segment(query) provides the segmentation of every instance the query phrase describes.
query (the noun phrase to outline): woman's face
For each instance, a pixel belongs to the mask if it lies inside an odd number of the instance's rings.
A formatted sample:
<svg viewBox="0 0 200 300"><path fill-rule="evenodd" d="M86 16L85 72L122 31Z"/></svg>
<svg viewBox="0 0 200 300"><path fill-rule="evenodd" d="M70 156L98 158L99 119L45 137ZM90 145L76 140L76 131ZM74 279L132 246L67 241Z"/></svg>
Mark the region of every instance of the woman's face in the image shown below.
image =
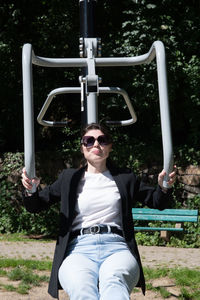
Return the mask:
<svg viewBox="0 0 200 300"><path fill-rule="evenodd" d="M91 130L90 130L84 135L83 140L84 138L87 140L87 137L91 137L95 138L95 142L93 138L87 141L91 142L92 139L94 141L94 144L90 143L88 143L88 146L87 146L83 144L82 143L81 150L83 152L84 156L87 161L93 163L98 162L105 162L105 161L109 155L110 152L112 148L112 144L105 145L105 144L100 142L102 142L102 137L99 138L99 136L104 136L104 134L101 130L97 129L93 129Z"/></svg>

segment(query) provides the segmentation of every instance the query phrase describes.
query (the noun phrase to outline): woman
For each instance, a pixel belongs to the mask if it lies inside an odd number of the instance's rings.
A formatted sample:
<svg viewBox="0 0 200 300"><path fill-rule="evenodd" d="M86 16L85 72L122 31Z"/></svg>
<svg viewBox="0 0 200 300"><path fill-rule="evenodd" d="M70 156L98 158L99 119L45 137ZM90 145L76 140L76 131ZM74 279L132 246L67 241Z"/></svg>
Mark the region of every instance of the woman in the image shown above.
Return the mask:
<svg viewBox="0 0 200 300"><path fill-rule="evenodd" d="M87 126L83 131L81 142L81 149L87 164L79 169L67 169L62 172L57 181L43 190L32 194L24 194L24 203L27 210L31 212L38 212L49 207L56 202L61 201L60 218L60 229L55 251L49 287L49 292L53 297L58 298L58 288L63 288L69 295L71 300L85 299L89 300L99 299L106 300L115 299L124 300L129 299L133 286L140 286L145 293L145 282L140 259L134 235L134 228L131 209L139 201L152 208L165 209L168 205L171 191L163 189L163 179L166 174L164 170L158 175L158 185L156 189L143 185L129 169L122 170L112 166L107 159L112 148L112 138L103 126L94 123ZM38 180L29 181L25 169L23 169L22 182L26 190L30 190L33 183L39 184ZM175 171L169 175L169 186L175 182Z"/></svg>

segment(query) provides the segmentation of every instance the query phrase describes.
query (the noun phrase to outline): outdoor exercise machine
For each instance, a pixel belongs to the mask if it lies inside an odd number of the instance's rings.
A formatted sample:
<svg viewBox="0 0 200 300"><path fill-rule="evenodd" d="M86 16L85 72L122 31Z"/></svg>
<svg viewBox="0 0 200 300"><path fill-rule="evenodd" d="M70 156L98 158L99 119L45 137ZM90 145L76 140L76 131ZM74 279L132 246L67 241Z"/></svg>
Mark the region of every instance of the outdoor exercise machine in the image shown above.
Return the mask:
<svg viewBox="0 0 200 300"><path fill-rule="evenodd" d="M96 73L96 67L132 66L149 63L156 57L160 110L163 153L163 167L167 174L164 180L164 186L167 187L168 175L173 169L173 155L168 98L165 53L164 44L160 41L155 41L152 45L148 53L133 57L101 57L101 39L95 37L94 23L95 17L95 9L97 0L79 0L80 10L80 42L79 46L80 54L80 58L49 58L36 56L34 52L31 44L24 44L22 54L23 84L24 129L24 141L25 165L28 176L32 179L36 176L35 171L35 156L34 133L34 111L33 94L32 71L32 64L43 67L81 68L81 74L79 77L80 87L64 87L55 89L50 92L36 120L43 126L67 126L67 121L52 121L44 120L45 113L56 95L72 93L70 94L80 93L81 103L82 125L94 122L98 122L98 98L99 94L104 93L120 94L124 99L129 110L131 118L127 120L107 121L107 125L113 125L124 126L133 124L137 119L136 115L128 95L125 90L118 87L100 87L101 79ZM34 186L32 192L36 191Z"/></svg>

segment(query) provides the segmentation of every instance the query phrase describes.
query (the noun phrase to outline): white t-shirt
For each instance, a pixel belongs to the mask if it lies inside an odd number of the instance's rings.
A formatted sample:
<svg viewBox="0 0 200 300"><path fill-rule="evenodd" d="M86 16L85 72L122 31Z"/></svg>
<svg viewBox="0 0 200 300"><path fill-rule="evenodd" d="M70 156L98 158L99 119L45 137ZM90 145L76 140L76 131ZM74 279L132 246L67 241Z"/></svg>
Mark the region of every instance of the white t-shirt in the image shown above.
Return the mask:
<svg viewBox="0 0 200 300"><path fill-rule="evenodd" d="M92 173L86 172L80 182L78 187L76 209L77 214L73 222L72 227L72 231L82 228L86 228L92 226L96 224L107 224L111 226L116 226L121 229L120 204L120 196L119 191L113 178L109 171L106 171L102 173Z"/></svg>

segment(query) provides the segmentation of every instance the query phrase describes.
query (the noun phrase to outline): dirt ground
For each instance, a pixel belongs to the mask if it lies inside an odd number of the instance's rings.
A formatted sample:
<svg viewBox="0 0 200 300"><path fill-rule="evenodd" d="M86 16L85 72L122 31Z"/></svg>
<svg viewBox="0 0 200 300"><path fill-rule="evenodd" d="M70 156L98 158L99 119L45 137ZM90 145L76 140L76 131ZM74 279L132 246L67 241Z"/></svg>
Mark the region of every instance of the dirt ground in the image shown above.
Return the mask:
<svg viewBox="0 0 200 300"><path fill-rule="evenodd" d="M166 267L173 268L177 267L200 268L200 249L195 249L160 247L153 247L139 246L140 255L142 260L143 266L154 267ZM52 260L55 244L55 242L8 242L0 241L0 257L7 258L15 258L45 260ZM20 295L14 292L8 292L0 288L0 299L5 300L49 300L53 299L47 292L48 283L44 283L39 287L35 287L30 290L29 295ZM153 287L164 287L172 294L167 300L175 300L180 293L179 289L175 285L172 279L166 278L152 280ZM159 300L163 299L157 294L151 291L147 291L145 298L140 291L131 295L131 300L150 300L154 299ZM0 277L0 284L17 284L3 277ZM61 290L59 297L60 300L67 300L69 299L65 293Z"/></svg>

